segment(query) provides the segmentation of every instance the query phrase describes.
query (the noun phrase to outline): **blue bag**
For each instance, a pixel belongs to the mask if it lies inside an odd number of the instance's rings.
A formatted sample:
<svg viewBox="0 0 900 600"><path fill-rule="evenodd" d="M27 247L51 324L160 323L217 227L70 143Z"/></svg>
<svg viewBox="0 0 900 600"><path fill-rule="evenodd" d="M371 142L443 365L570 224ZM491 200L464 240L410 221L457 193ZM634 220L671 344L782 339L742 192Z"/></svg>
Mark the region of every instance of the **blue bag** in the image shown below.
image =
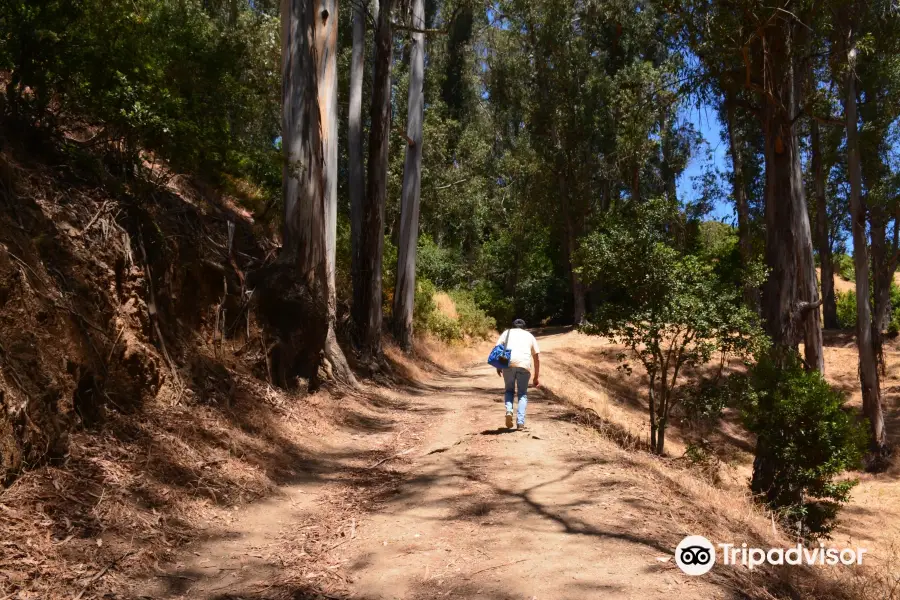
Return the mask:
<svg viewBox="0 0 900 600"><path fill-rule="evenodd" d="M492 349L487 361L490 365L498 369L503 369L508 368L511 356L511 350L507 347L509 338L510 330L507 330L506 339Z"/></svg>

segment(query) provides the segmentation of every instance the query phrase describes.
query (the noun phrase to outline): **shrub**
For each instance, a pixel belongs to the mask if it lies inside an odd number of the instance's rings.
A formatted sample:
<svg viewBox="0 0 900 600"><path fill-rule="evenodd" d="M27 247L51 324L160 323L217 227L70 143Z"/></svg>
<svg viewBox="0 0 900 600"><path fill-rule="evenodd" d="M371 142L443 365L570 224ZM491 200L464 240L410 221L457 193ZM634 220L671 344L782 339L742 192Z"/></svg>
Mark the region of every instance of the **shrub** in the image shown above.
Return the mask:
<svg viewBox="0 0 900 600"><path fill-rule="evenodd" d="M887 328L888 334L892 337L896 337L900 332L900 286L897 286L892 280L890 287L890 317Z"/></svg>
<svg viewBox="0 0 900 600"><path fill-rule="evenodd" d="M463 332L459 321L435 309L429 316L427 326L427 330L435 336L445 342L457 342L463 339Z"/></svg>
<svg viewBox="0 0 900 600"><path fill-rule="evenodd" d="M684 394L678 387L678 376L687 368L705 364L714 356L721 356L720 369L724 366L726 356L749 356L759 349L764 340L755 315L739 300L740 288L720 280L709 262L693 255L686 255L665 243L666 225L672 222L678 208L662 201L652 201L636 207L631 219L608 222L606 227L583 239L577 258L582 276L587 283L593 283L603 276L606 287L617 292L617 300L604 303L594 312L592 322L581 329L586 333L607 336L626 346L647 373L651 448L654 453L662 455L670 412Z"/></svg>
<svg viewBox="0 0 900 600"><path fill-rule="evenodd" d="M57 117L73 117L82 123L98 126L98 143L108 139L136 169L142 165L138 155L142 149L168 161L173 168L199 174L221 184L223 173L250 178L260 185L278 185L281 173L281 158L273 142L280 129L278 12L248 3L234 3L231 11L222 4L191 0L44 0L0 2L0 69L12 74L6 88L7 110L19 120L31 123L52 123Z"/></svg>
<svg viewBox="0 0 900 600"><path fill-rule="evenodd" d="M720 381L705 379L697 385L686 389L681 404L682 413L691 428L704 433L710 430L721 417L728 400L727 386L721 385Z"/></svg>
<svg viewBox="0 0 900 600"><path fill-rule="evenodd" d="M414 331L426 331L429 327L429 320L433 314L437 309L434 299L436 288L430 280L419 278L416 283L416 290L414 298L413 323Z"/></svg>
<svg viewBox="0 0 900 600"><path fill-rule="evenodd" d="M417 276L425 277L444 290L451 287L461 281L461 259L453 250L437 245L427 233L423 233L418 240L416 263Z"/></svg>
<svg viewBox="0 0 900 600"><path fill-rule="evenodd" d="M454 290L449 294L456 306L460 328L464 334L470 337L480 339L486 339L492 331L496 330L496 322L494 318L490 317L476 304L474 295L470 292L463 290Z"/></svg>
<svg viewBox="0 0 900 600"><path fill-rule="evenodd" d="M495 321L478 307L471 292L456 289L448 294L455 307L455 316L442 312L434 299L438 293L436 286L428 279L420 278L417 282L414 307L414 331L419 332L429 332L436 337L446 342L458 342L468 338L486 339L495 328Z"/></svg>
<svg viewBox="0 0 900 600"><path fill-rule="evenodd" d="M844 253L835 253L832 260L834 268L834 271L847 281L855 281L855 269L852 256Z"/></svg>
<svg viewBox="0 0 900 600"><path fill-rule="evenodd" d="M472 291L472 295L476 305L480 308L496 322L501 323L510 323L515 317L516 312L512 298L507 297L499 286L487 280L482 280L476 283Z"/></svg>
<svg viewBox="0 0 900 600"><path fill-rule="evenodd" d="M845 292L836 292L836 303L838 323L839 327L846 329L852 329L856 327L856 294L852 289Z"/></svg>
<svg viewBox="0 0 900 600"><path fill-rule="evenodd" d="M808 539L824 536L834 528L839 507L848 501L850 491L857 481L835 479L844 471L858 467L867 443L866 428L844 409L845 399L842 393L830 387L820 373L803 369L799 356L792 352L778 360L766 355L747 375L734 376L732 388L738 394L745 426L757 436L757 461L754 465L752 488L769 506L778 511L787 525Z"/></svg>

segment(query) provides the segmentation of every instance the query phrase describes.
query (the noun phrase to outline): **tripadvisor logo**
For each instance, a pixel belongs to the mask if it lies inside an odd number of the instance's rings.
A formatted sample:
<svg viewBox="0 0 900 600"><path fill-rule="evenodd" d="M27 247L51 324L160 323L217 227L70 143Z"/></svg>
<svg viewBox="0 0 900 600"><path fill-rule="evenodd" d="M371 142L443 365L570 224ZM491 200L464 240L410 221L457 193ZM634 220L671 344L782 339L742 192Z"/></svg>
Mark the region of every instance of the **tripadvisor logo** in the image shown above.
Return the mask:
<svg viewBox="0 0 900 600"><path fill-rule="evenodd" d="M715 562L715 549L713 545L709 540L702 536L688 536L681 541L676 548L675 553L675 562L684 573L694 576L706 574L711 569Z"/></svg>
<svg viewBox="0 0 900 600"><path fill-rule="evenodd" d="M861 565L867 548L841 548L827 547L821 542L818 547L807 548L801 544L788 548L774 548L766 549L749 547L746 543L740 544L720 543L715 546L703 536L688 536L679 543L675 551L675 562L684 573L693 576L702 575L710 571L717 560L717 546L722 564L730 566L742 565L750 570L763 565L820 565L835 566L839 564L847 566L854 565Z"/></svg>

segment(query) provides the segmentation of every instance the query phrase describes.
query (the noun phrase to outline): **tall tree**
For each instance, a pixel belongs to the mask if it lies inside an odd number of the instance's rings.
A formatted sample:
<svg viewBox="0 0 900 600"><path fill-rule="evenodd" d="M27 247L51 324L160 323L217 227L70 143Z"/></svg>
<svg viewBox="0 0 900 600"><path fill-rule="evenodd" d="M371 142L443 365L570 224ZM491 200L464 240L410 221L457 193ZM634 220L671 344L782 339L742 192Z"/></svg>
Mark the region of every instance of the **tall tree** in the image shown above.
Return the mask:
<svg viewBox="0 0 900 600"><path fill-rule="evenodd" d="M344 383L356 385L355 378L337 341L334 329L336 314L336 290L335 285L338 189L338 112L337 99L338 0L316 0L315 27L318 97L324 164L323 174L324 180L328 319L328 331L324 354L331 365L331 375Z"/></svg>
<svg viewBox="0 0 900 600"><path fill-rule="evenodd" d="M751 265L754 259L753 243L751 237L751 224L750 209L744 167L742 142L736 116L737 106L736 92L731 88L727 88L725 92L724 103L726 118L726 132L729 144L729 153L732 164L732 193L738 219L738 234L739 250L742 266L745 270ZM759 288L752 283L745 283L743 295L744 301L748 306L758 310L759 304Z"/></svg>
<svg viewBox="0 0 900 600"><path fill-rule="evenodd" d="M862 195L862 181L856 84L856 68L857 50L854 40L855 32L848 25L837 48L846 53L846 62L843 66L844 111L846 120L848 165L850 190L851 229L854 246L854 264L856 273L857 323L857 343L859 358L859 374L863 403L863 411L870 424L872 454L876 459L885 453L886 441L876 350L872 332L873 324L870 303L868 242L866 232L866 208ZM845 25L853 22L845 12Z"/></svg>
<svg viewBox="0 0 900 600"><path fill-rule="evenodd" d="M412 23L408 101L407 136L410 140L406 152L402 189L398 257L393 309L395 335L402 348L408 351L412 348L413 316L416 280L416 255L418 236L421 178L424 110L424 37L425 20L424 0L412 0Z"/></svg>
<svg viewBox="0 0 900 600"><path fill-rule="evenodd" d="M834 329L838 328L832 249L832 244L829 234L829 219L826 192L826 175L824 165L823 151L819 125L817 119L810 119L810 147L815 204L816 226L816 240L818 248L823 306L823 324L825 329Z"/></svg>
<svg viewBox="0 0 900 600"><path fill-rule="evenodd" d="M710 73L718 72L723 50L730 55L729 62L740 61L741 69L727 69L733 84L753 91L761 104L752 106L763 132L765 169L765 255L768 276L763 288L762 313L766 331L773 343L774 356L782 362L795 352L800 342L804 344L805 361L807 369L822 371L824 363L818 308L820 304L814 263L811 232L802 178L800 152L796 127L800 115L802 79L798 70L800 56L804 56L805 36L814 13L807 2L795 6L788 0L780 0L771 6L748 0L735 3L716 0L685 2L684 13L691 32L703 31L703 35L694 37L693 43ZM761 437L757 444L751 489L771 502L777 476L777 459Z"/></svg>
<svg viewBox="0 0 900 600"><path fill-rule="evenodd" d="M366 197L363 206L359 240L360 268L353 282L353 314L357 340L362 355L366 360L377 359L381 354L381 334L383 314L382 299L382 262L384 243L384 220L387 185L387 171L389 155L389 138L391 115L391 77L393 44L392 33L392 0L379 0L379 12L376 24L375 41L373 91L370 112L370 126Z"/></svg>
<svg viewBox="0 0 900 600"><path fill-rule="evenodd" d="M824 366L818 308L820 304L815 270L810 226L802 177L800 151L795 124L800 111L801 76L797 68L798 57L803 51L800 32L804 25L790 13L782 12L783 7L773 7L771 15L765 15L766 22L754 48L758 67L756 84L762 86L763 103L761 117L765 141L766 180L765 207L766 237L766 263L770 270L763 292L763 314L767 331L776 346L795 347L802 340L807 368L822 371Z"/></svg>
<svg viewBox="0 0 900 600"><path fill-rule="evenodd" d="M859 134L863 196L868 214L871 243L871 255L873 310L873 340L883 376L886 371L883 350L883 331L888 325L891 315L891 288L900 257L900 239L897 225L900 214L900 199L897 195L895 173L891 166L892 147L896 142L891 139L891 130L900 112L900 101L897 97L900 86L900 69L895 58L900 52L900 44L897 40L900 30L897 19L883 19L881 10L861 7L856 28L865 30L867 50L857 66L859 117L864 126Z"/></svg>
<svg viewBox="0 0 900 600"><path fill-rule="evenodd" d="M362 97L365 57L366 11L366 4L361 0L353 2L352 37L352 51L350 69L348 148L349 167L348 182L350 201L351 247L351 279L355 282L359 276L361 258L359 252L359 246L362 223L362 210L365 193L365 185L362 114ZM377 7L377 1L372 3Z"/></svg>
<svg viewBox="0 0 900 600"><path fill-rule="evenodd" d="M311 386L315 386L329 328L325 169L318 97L316 46L317 42L316 11L317 3L312 0L282 0L282 143L284 154L283 183L284 215L283 246L275 265L266 275L260 299L262 311L272 324L279 339L278 350L273 362L276 377L282 385L289 383L297 373L308 376Z"/></svg>

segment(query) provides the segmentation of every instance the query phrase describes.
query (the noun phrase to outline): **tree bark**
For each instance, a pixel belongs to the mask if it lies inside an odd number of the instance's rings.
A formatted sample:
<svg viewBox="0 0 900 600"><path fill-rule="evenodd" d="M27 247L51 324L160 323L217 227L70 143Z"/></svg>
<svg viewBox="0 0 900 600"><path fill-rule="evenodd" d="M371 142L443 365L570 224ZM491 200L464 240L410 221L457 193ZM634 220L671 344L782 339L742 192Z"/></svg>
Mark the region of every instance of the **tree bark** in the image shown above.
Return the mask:
<svg viewBox="0 0 900 600"><path fill-rule="evenodd" d="M348 182L350 201L351 240L351 279L355 285L360 276L361 260L359 249L362 224L362 209L365 192L365 185L362 116L362 94L364 70L366 18L365 5L361 0L353 3L352 40L352 50L350 70L348 145L349 169Z"/></svg>
<svg viewBox="0 0 900 600"><path fill-rule="evenodd" d="M424 0L412 0L412 26L418 30L411 33L407 136L413 142L407 146L406 151L402 189L397 271L397 279L394 294L393 314L395 335L402 349L406 351L412 350L413 320L416 280L416 258L419 217L424 108L424 69L425 37L421 30L425 27Z"/></svg>
<svg viewBox="0 0 900 600"><path fill-rule="evenodd" d="M809 220L802 181L800 154L794 124L799 112L799 80L796 76L794 38L795 28L800 27L790 15L780 15L763 31L763 50L756 59L762 61L768 88L761 114L765 144L766 185L765 196L766 241L765 254L769 274L763 288L762 309L766 332L773 341L773 353L776 358L795 351L800 341L804 342L806 369L822 371L823 363L821 330L819 326L818 293ZM781 504L799 500L792 491L784 489L777 479L776 463L761 437L757 444L751 487L754 493L764 496L770 503Z"/></svg>
<svg viewBox="0 0 900 600"><path fill-rule="evenodd" d="M662 152L661 171L667 200L674 204L677 202L677 195L676 174L671 165L673 151L672 144L672 137L673 133L669 107L665 107L662 112L660 127L661 148Z"/></svg>
<svg viewBox="0 0 900 600"><path fill-rule="evenodd" d="M324 183L328 320L328 332L324 349L325 357L330 364L329 375L342 383L355 386L356 380L337 341L334 329L336 317L336 290L335 286L338 170L337 98L338 0L315 0L316 8L314 12L318 87L318 101L324 161Z"/></svg>
<svg viewBox="0 0 900 600"><path fill-rule="evenodd" d="M823 324L825 329L834 329L838 327L835 291L834 286L834 270L831 243L829 236L825 178L819 124L815 119L810 119L811 136L811 158L814 182L814 188L816 211L816 234L820 266L820 275L823 303Z"/></svg>
<svg viewBox="0 0 900 600"><path fill-rule="evenodd" d="M772 74L772 91L774 98L765 103L763 110L766 170L766 263L770 270L764 287L763 308L766 330L776 346L795 348L802 340L803 344L807 369L822 371L824 367L821 329L819 325L818 293L809 220L802 180L801 162L797 136L793 126L799 109L791 36L793 25L788 24L765 32Z"/></svg>
<svg viewBox="0 0 900 600"><path fill-rule="evenodd" d="M883 354L883 332L889 312L890 304L890 288L893 272L891 268L886 239L887 231L887 218L882 207L870 207L864 200L863 205L868 207L869 226L871 241L872 304L873 308L872 319L872 338L877 361L881 371L882 376L886 375L886 366Z"/></svg>
<svg viewBox="0 0 900 600"><path fill-rule="evenodd" d="M569 194L568 176L564 167L559 167L559 188L563 220L565 243L565 252L568 270L573 297L573 325L578 326L584 324L586 317L585 287L581 279L575 271L573 263L579 231L572 214L571 200Z"/></svg>
<svg viewBox="0 0 900 600"><path fill-rule="evenodd" d="M317 8L315 12L317 73L318 77L318 95L324 163L326 250L329 292L329 312L332 316L335 311L335 266L336 252L338 139L337 134L337 70L338 4L337 0L316 0Z"/></svg>
<svg viewBox="0 0 900 600"><path fill-rule="evenodd" d="M726 91L725 104L727 115L726 123L732 166L732 186L738 221L739 252L742 266L745 270L749 269L753 259L753 252L750 228L750 215L748 199L744 177L743 160L741 153L741 142L737 128L734 93ZM751 284L745 284L743 294L745 303L751 308L758 311L760 303L759 289Z"/></svg>
<svg viewBox="0 0 900 600"><path fill-rule="evenodd" d="M282 53L283 146L285 162L283 170L284 217L283 246L275 265L259 275L261 281L260 306L262 315L278 339L273 364L279 385L289 385L297 375L309 377L310 388L318 384L318 372L329 328L325 183L323 149L318 101L316 50L316 2L309 0L282 0Z"/></svg>
<svg viewBox="0 0 900 600"><path fill-rule="evenodd" d="M384 239L384 219L386 195L391 108L391 75L393 42L392 38L391 15L392 0L379 0L379 13L375 33L375 44L373 92L370 114L370 130L366 197L363 205L360 238L360 275L354 283L353 313L358 345L365 360L379 359L381 355L382 303L382 262Z"/></svg>
<svg viewBox="0 0 900 600"><path fill-rule="evenodd" d="M854 264L856 272L857 326L857 342L859 358L859 373L863 403L863 411L870 423L871 443L870 449L876 460L885 453L886 439L876 352L872 335L872 320L870 310L868 244L866 233L866 208L862 198L861 171L856 89L855 84L855 68L856 48L849 43L847 73L845 77L845 93L844 104L847 133L848 171L850 187L851 228L854 245Z"/></svg>

